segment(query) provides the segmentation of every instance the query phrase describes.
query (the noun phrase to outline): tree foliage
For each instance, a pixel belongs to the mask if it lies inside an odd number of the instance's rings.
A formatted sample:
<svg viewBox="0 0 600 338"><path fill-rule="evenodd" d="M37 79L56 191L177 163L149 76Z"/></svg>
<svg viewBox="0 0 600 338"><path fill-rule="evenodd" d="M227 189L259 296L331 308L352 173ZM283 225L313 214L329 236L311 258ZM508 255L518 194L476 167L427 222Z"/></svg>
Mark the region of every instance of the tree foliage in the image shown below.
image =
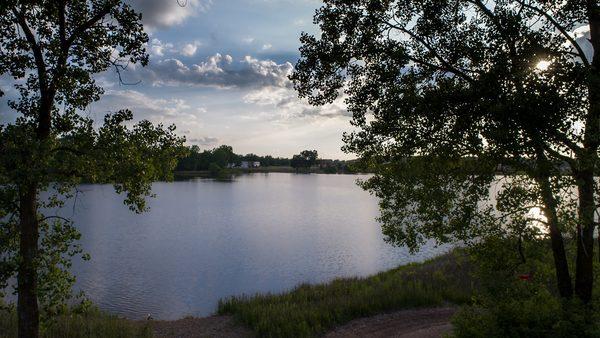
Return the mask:
<svg viewBox="0 0 600 338"><path fill-rule="evenodd" d="M189 148L189 153L178 162L176 170L181 171L200 171L209 170L210 163L214 163L223 168L227 167L228 164L240 165L242 161L257 161L261 163L261 166L289 166L290 162L289 158L274 157L269 155L261 156L254 154L249 154L243 155L234 153L231 146L223 145L210 150L200 151L200 148L196 145L194 145Z"/></svg>
<svg viewBox="0 0 600 338"><path fill-rule="evenodd" d="M148 121L133 122L132 112L123 110L107 115L101 125L81 112L104 93L93 74L114 70L120 82L122 72L128 64L146 65L149 59L145 49L148 38L142 27L141 15L135 12L127 2L119 0L5 0L0 5L0 74L10 79L17 94L9 96L9 105L18 115L15 123L0 126L0 290L15 275L17 280L19 336L38 336L38 301L43 306L46 316L56 312L70 295L70 288L75 279L69 273L69 257L83 252L76 242L80 235L70 220L59 217L49 211L63 206L65 198L75 195L77 185L84 181L114 184L116 192L125 194L124 202L135 212L146 210L145 197L151 194L151 184L154 180L170 178L178 157L183 154L182 139L176 135L174 126L154 125Z"/></svg>
<svg viewBox="0 0 600 338"><path fill-rule="evenodd" d="M301 58L292 79L300 95L316 105L330 103L343 92L357 131L345 135L345 150L361 155L377 173L362 185L380 197L382 229L390 242L417 250L425 241L479 243L487 238L507 238L523 258L522 242L548 237L554 257L559 291L565 297L572 295L571 276L563 239L565 235L576 240L575 292L584 302L591 298L594 218L598 197L594 174L598 169L598 149L600 137L600 4L596 1L476 0L372 1L326 0L314 17L321 30L320 36L302 35ZM510 166L519 175L496 177L498 165ZM589 31L589 40L577 39L576 31ZM541 209L542 217L531 214Z"/></svg>
<svg viewBox="0 0 600 338"><path fill-rule="evenodd" d="M318 156L317 150L305 150L298 154L293 156L289 164L294 168L298 169L299 168L305 168L307 169L311 167L316 164Z"/></svg>

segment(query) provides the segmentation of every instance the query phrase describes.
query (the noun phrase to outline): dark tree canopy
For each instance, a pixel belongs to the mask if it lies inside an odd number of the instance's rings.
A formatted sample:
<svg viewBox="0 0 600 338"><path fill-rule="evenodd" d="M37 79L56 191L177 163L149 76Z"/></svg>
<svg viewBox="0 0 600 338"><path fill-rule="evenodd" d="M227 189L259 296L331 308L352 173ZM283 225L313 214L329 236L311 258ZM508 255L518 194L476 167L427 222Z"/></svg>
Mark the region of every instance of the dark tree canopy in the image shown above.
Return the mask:
<svg viewBox="0 0 600 338"><path fill-rule="evenodd" d="M120 75L128 64L147 64L149 58L144 48L149 38L142 28L141 17L123 0L3 0L0 4L0 75L11 78L18 95L9 99L9 106L19 114L15 123L0 126L0 289L16 274L17 280L19 335L23 337L36 337L39 333L39 316L38 303L42 305L45 316L54 314L70 295L70 288L74 279L68 272L70 256L82 252L75 242L79 235L72 223L47 211L62 206L65 198L73 195L79 182L104 182L114 184L116 192L126 194L125 203L133 210L141 213L145 208L145 196L149 195L153 180L170 177L182 150L183 139L174 134L175 126L164 127L144 121L134 124L132 112L124 110L107 115L100 125L81 112L104 93L93 75L109 70L116 70L115 79L121 81ZM51 197L41 198L41 191L46 191Z"/></svg>
<svg viewBox="0 0 600 338"><path fill-rule="evenodd" d="M305 150L298 154L293 156L289 164L294 168L298 169L299 168L310 168L316 164L318 156L317 150Z"/></svg>
<svg viewBox="0 0 600 338"><path fill-rule="evenodd" d="M223 168L227 167L230 163L240 167L242 161L260 162L262 166L270 167L271 166L290 166L290 159L287 158L275 157L268 155L264 156L260 156L252 153L244 155L234 153L231 146L224 145L208 150L201 151L197 145L193 145L189 149L188 155L180 159L176 168L177 171L204 171L209 170L210 163L214 163Z"/></svg>
<svg viewBox="0 0 600 338"><path fill-rule="evenodd" d="M600 6L597 0L577 1L543 1L529 0L491 1L475 0L373 1L326 0L314 17L321 30L321 36L302 35L301 58L292 77L297 91L314 105L330 103L343 92L358 131L345 135L346 151L358 154L377 171L363 186L380 196L383 230L390 242L416 249L430 238L442 243L462 241L473 244L489 237L509 238L520 244L522 240L536 240L541 234L551 239L560 294L568 298L572 293L571 279L563 242L564 235L577 239L577 256L575 267L575 293L586 302L591 298L594 218L598 196L593 176L598 171L598 148L600 140ZM533 225L529 212L535 207L541 208L544 218L542 228ZM504 165L521 174L515 177L496 176L498 165ZM589 31L589 41L577 38L573 31ZM500 192L489 188L501 185Z"/></svg>

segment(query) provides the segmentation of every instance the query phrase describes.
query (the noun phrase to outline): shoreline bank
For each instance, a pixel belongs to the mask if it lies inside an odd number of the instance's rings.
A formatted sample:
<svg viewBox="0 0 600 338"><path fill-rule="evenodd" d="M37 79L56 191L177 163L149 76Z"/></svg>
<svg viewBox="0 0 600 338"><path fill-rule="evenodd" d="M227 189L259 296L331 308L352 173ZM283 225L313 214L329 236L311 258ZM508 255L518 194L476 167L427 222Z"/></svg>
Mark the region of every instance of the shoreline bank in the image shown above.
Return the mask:
<svg viewBox="0 0 600 338"><path fill-rule="evenodd" d="M63 337L80 337L91 328L100 333L128 332L127 336L146 337L194 336L192 332L204 332L204 336L236 337L257 336L311 336L356 329L357 325L367 330L377 330L382 321L390 322L399 316L406 319L419 318L421 311L441 311L445 313L450 310L435 310L468 302L472 292L472 282L468 277L471 266L465 254L455 251L418 263L408 264L364 278L342 278L321 284L303 284L285 293L232 297L221 301L215 315L207 317L187 317L172 321L152 320L129 320L97 310L86 314L69 314L58 319L53 332L71 332ZM14 314L10 316L0 316L8 319L0 322L0 332L7 332L6 337L16 337L16 318ZM407 326L406 330L427 328L429 324L435 326L440 324L440 320L430 321L424 316L414 325ZM106 335L97 334L88 337L101 337ZM356 319L363 324L355 324ZM47 337L56 337L50 333Z"/></svg>

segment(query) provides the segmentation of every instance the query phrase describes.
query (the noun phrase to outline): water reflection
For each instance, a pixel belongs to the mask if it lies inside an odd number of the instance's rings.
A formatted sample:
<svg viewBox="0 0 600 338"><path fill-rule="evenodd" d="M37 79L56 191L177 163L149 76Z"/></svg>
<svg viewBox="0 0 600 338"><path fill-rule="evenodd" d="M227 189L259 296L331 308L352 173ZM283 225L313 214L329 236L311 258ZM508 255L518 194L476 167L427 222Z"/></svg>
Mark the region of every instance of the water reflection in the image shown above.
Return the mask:
<svg viewBox="0 0 600 338"><path fill-rule="evenodd" d="M338 175L301 175L272 173L237 176L233 183L199 179L155 184L154 189L159 198L150 201L151 212L140 215L131 214L122 203L122 198L115 195L111 186L95 185L82 186L84 193L78 200L74 210L74 219L83 234L82 245L93 256L90 262L75 261L74 271L78 278L77 286L104 309L132 318L143 318L150 312L154 318L171 319L189 315L207 315L214 311L219 298L233 295L283 291L303 282L321 282L344 276L364 276L408 262L422 260L445 250L428 246L416 255L410 255L406 249L392 247L383 242L380 228L374 219L378 216L377 201L354 184L358 176ZM70 216L72 209L68 207L65 211Z"/></svg>

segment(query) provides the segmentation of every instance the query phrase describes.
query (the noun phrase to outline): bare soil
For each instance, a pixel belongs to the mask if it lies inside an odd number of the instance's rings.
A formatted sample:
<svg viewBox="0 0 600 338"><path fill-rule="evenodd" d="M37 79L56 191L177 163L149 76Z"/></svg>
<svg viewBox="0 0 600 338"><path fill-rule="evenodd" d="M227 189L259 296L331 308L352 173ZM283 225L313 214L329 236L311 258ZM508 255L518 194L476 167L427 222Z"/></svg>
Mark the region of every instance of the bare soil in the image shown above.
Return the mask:
<svg viewBox="0 0 600 338"><path fill-rule="evenodd" d="M452 331L452 327L449 320L456 311L456 308L450 307L443 307L441 308L429 308L405 310L358 319L352 321L329 332L326 336L327 338L350 337L416 337L425 338L442 337L443 335Z"/></svg>
<svg viewBox="0 0 600 338"><path fill-rule="evenodd" d="M439 308L429 308L405 310L354 320L333 330L325 335L326 338L357 337L383 337L424 338L442 337L443 335L452 331L450 319L457 309L452 307L443 307ZM171 338L178 337L233 337L237 338L253 336L252 331L234 322L233 318L229 316L211 316L213 317L197 318L189 317L174 321L151 321L155 337L167 337Z"/></svg>

